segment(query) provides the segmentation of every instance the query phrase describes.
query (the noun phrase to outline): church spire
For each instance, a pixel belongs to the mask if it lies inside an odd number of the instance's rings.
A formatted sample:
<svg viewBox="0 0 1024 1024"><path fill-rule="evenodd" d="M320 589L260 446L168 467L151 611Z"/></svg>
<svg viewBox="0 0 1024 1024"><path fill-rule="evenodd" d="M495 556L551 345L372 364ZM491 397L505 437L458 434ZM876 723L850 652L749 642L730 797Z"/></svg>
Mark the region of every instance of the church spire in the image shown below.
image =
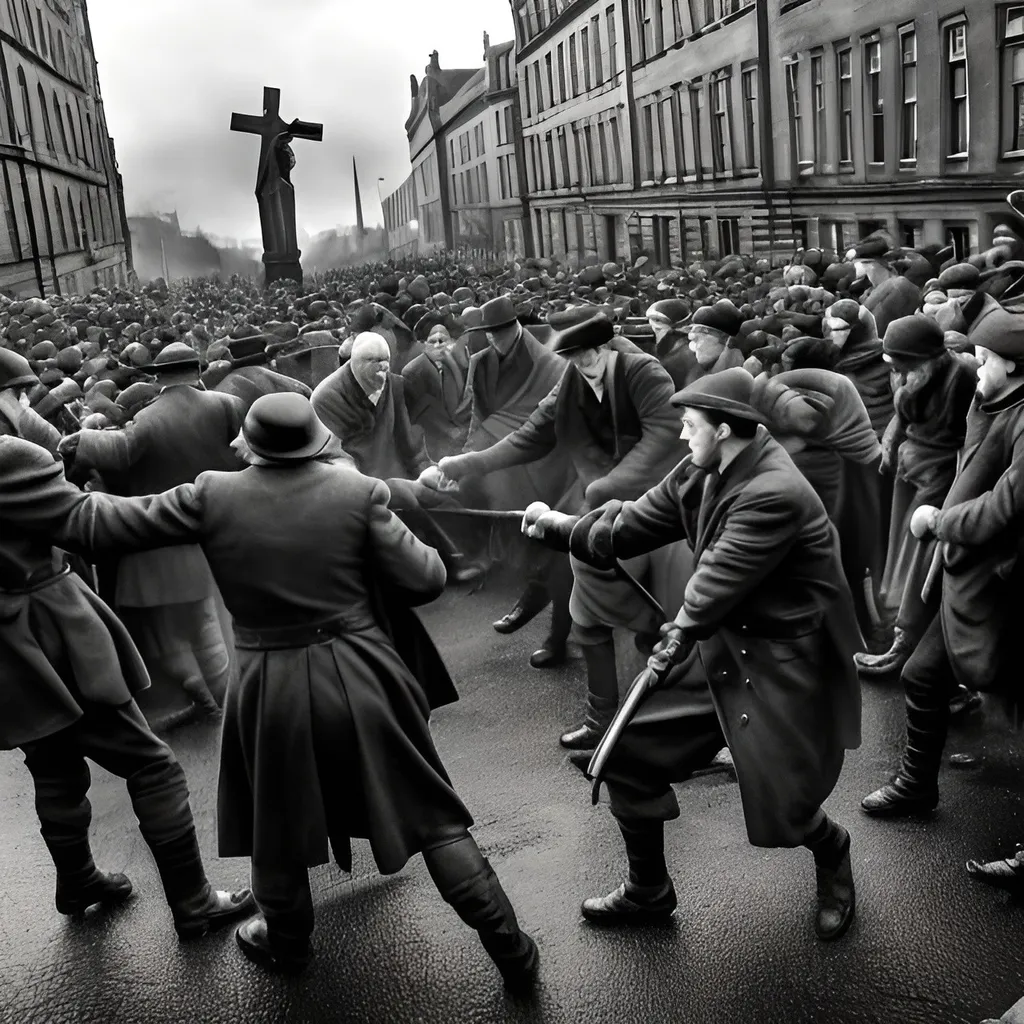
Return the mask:
<svg viewBox="0 0 1024 1024"><path fill-rule="evenodd" d="M353 156L353 174L355 194L355 204L357 224L357 238L362 238L365 234L358 175L355 158Z"/></svg>

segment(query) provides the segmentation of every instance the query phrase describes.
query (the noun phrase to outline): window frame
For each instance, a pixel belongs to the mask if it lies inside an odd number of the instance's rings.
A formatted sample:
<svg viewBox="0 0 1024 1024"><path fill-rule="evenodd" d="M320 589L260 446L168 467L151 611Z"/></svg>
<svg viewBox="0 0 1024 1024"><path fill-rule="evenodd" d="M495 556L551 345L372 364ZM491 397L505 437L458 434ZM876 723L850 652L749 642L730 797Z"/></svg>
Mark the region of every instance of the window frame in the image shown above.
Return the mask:
<svg viewBox="0 0 1024 1024"><path fill-rule="evenodd" d="M861 46L863 57L863 96L864 102L866 157L869 164L877 167L885 165L885 134L884 89L882 75L882 48L879 34L875 33L862 39Z"/></svg>
<svg viewBox="0 0 1024 1024"><path fill-rule="evenodd" d="M969 50L967 38L967 24L965 20L945 24L943 28L944 82L945 115L944 119L944 147L946 160L962 161L969 157L971 135L970 126ZM954 136L960 133L959 119L956 112L963 109L963 147L954 151ZM963 95L955 93L956 69L961 67L963 72ZM954 39L959 34L962 39L962 50L954 54Z"/></svg>
<svg viewBox="0 0 1024 1024"><path fill-rule="evenodd" d="M1014 55L1020 53L1024 58L1024 4L1010 4L1000 9L999 40L1000 79L1001 85L1000 120L1001 152L1004 158L1024 156L1024 68L1020 78L1015 80L1013 74ZM1012 12L1019 12L1022 23L1020 31L1011 36L1008 31Z"/></svg>
<svg viewBox="0 0 1024 1024"><path fill-rule="evenodd" d="M838 160L840 167L851 168L855 166L854 153L853 110L853 71L852 48L847 44L836 49L836 65L837 81L836 85L839 119L839 139ZM844 108L844 83L848 83L849 106ZM848 66L847 74L843 74L844 58Z"/></svg>
<svg viewBox="0 0 1024 1024"><path fill-rule="evenodd" d="M902 166L916 166L919 146L918 98L918 57L916 24L900 28L898 35L901 74L899 83L900 95L899 150L899 161ZM913 122L913 147L911 156L907 156L907 124L908 110L911 106ZM913 68L914 86L914 100L907 99L907 74L909 68ZM908 37L913 39L913 59L908 61L906 41Z"/></svg>

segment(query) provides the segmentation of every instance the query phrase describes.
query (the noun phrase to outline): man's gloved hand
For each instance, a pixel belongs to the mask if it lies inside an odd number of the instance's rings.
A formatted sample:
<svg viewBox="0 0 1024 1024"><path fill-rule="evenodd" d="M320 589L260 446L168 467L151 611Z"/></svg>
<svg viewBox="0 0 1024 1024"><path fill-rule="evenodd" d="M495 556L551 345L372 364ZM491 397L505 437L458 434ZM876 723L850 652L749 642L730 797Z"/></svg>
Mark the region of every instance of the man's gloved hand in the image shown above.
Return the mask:
<svg viewBox="0 0 1024 1024"><path fill-rule="evenodd" d="M910 524L910 529L913 536L920 540L934 536L939 512L938 508L928 505L922 505L913 513Z"/></svg>
<svg viewBox="0 0 1024 1024"><path fill-rule="evenodd" d="M682 627L674 621L662 625L660 632L662 639L655 647L653 652L648 660L648 666L664 678L672 667L682 661L688 654L692 644Z"/></svg>
<svg viewBox="0 0 1024 1024"><path fill-rule="evenodd" d="M81 437L81 432L76 432L61 439L57 447L57 454L66 462L74 462Z"/></svg>
<svg viewBox="0 0 1024 1024"><path fill-rule="evenodd" d="M582 517L573 529L570 536L569 549L571 554L581 561L597 569L607 571L612 570L616 563L612 540L612 533L615 521L623 506L622 501L612 500Z"/></svg>

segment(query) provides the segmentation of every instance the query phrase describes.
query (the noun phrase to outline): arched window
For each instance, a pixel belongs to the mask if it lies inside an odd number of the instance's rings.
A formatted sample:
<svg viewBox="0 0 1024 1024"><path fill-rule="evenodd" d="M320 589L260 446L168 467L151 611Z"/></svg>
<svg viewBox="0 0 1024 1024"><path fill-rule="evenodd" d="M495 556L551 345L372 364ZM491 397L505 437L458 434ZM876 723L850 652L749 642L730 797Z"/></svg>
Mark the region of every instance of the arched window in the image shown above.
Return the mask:
<svg viewBox="0 0 1024 1024"><path fill-rule="evenodd" d="M67 194L68 214L71 225L73 241L76 249L82 248L82 242L72 194L69 187Z"/></svg>
<svg viewBox="0 0 1024 1024"><path fill-rule="evenodd" d="M25 75L23 68L19 65L17 72L17 78L21 95L27 140L31 146L34 141L34 129L29 92ZM19 136L19 144L22 140Z"/></svg>
<svg viewBox="0 0 1024 1024"><path fill-rule="evenodd" d="M65 107L67 122L67 126L73 148L74 155L77 161L82 159L79 148L78 137L75 130L75 124L72 110L70 103L66 103Z"/></svg>
<svg viewBox="0 0 1024 1024"><path fill-rule="evenodd" d="M67 232L62 210L62 206L58 190L54 186L53 193L55 215L58 223L62 245L62 251L67 251L69 248Z"/></svg>
<svg viewBox="0 0 1024 1024"><path fill-rule="evenodd" d="M27 27L30 43L32 48L36 48L36 43L35 32L31 15L27 0L22 0L22 7Z"/></svg>
<svg viewBox="0 0 1024 1024"><path fill-rule="evenodd" d="M82 237L82 247L86 249L89 245L90 236L89 236L83 201L80 197L79 202L79 218L81 223Z"/></svg>
<svg viewBox="0 0 1024 1024"><path fill-rule="evenodd" d="M61 71L66 73L67 69L67 63L63 37L63 34L58 29L57 42L58 47L57 54L58 65Z"/></svg>
<svg viewBox="0 0 1024 1024"><path fill-rule="evenodd" d="M52 99L54 116L62 142L63 149L70 160L71 152L69 145L58 98L55 90L52 95Z"/></svg>
<svg viewBox="0 0 1024 1024"><path fill-rule="evenodd" d="M36 12L37 16L39 43L39 47L40 51L44 57L48 57L48 53L46 35L46 27L44 24L41 10L37 8Z"/></svg>
<svg viewBox="0 0 1024 1024"><path fill-rule="evenodd" d="M24 42L19 18L16 5L13 0L7 0L7 8L14 32L14 34L19 41Z"/></svg>
<svg viewBox="0 0 1024 1024"><path fill-rule="evenodd" d="M43 119L45 144L49 151L55 152L52 128L42 85L37 85L37 93Z"/></svg>

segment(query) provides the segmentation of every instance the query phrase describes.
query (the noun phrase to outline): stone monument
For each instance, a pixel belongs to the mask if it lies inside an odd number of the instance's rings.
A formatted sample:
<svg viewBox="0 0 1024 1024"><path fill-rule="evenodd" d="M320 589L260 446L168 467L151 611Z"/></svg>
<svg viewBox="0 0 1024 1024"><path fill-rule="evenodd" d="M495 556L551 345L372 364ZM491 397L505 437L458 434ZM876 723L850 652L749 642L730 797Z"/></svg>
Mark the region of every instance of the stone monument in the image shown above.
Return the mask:
<svg viewBox="0 0 1024 1024"><path fill-rule="evenodd" d="M232 113L230 130L259 135L261 139L259 167L255 192L259 208L264 249L265 285L286 278L301 283L302 278L296 228L294 188L290 180L290 173L296 162L290 144L295 138L322 142L324 125L294 120L287 124L279 115L280 89L264 88L263 116Z"/></svg>

